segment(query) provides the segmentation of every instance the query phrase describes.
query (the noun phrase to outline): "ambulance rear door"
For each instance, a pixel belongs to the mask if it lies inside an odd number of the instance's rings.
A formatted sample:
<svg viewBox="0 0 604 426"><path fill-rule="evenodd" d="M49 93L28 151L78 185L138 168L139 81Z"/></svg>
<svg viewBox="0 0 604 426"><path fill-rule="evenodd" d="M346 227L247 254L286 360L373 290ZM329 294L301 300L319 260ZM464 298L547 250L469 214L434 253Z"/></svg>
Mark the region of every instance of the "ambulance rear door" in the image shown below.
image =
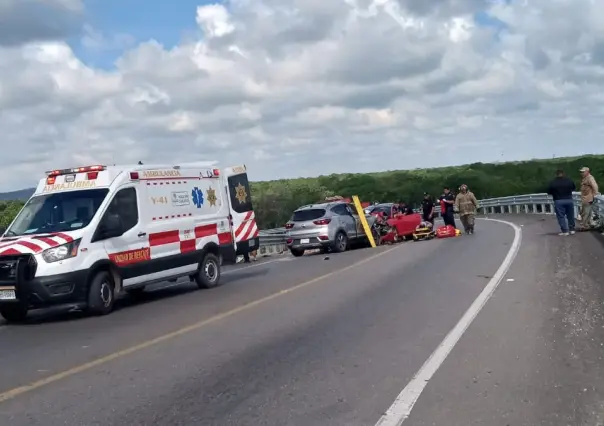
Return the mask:
<svg viewBox="0 0 604 426"><path fill-rule="evenodd" d="M257 225L252 203L250 187L245 165L229 167L224 169L225 182L229 200L229 205L232 218L232 222L233 238L236 244L237 253L242 254L248 251L253 251L258 249L259 245L259 230Z"/></svg>

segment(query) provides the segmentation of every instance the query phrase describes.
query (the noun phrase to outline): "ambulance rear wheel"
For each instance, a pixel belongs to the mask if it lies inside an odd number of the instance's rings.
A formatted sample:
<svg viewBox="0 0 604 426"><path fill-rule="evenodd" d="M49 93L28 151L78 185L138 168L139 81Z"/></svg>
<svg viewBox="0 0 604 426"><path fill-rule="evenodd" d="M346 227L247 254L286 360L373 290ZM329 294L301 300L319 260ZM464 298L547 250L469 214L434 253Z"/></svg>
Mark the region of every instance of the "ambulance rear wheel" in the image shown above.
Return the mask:
<svg viewBox="0 0 604 426"><path fill-rule="evenodd" d="M18 303L12 303L0 306L0 315L9 323L17 323L22 322L26 319L28 312L28 308L25 304L16 302Z"/></svg>
<svg viewBox="0 0 604 426"><path fill-rule="evenodd" d="M198 272L195 276L195 281L200 289L210 289L218 286L219 284L221 274L220 267L220 262L218 257L212 253L206 253L202 261L199 266Z"/></svg>
<svg viewBox="0 0 604 426"><path fill-rule="evenodd" d="M111 274L107 271L102 270L96 273L92 279L90 284L88 296L88 312L93 315L104 315L108 314L113 310L115 302L115 286Z"/></svg>

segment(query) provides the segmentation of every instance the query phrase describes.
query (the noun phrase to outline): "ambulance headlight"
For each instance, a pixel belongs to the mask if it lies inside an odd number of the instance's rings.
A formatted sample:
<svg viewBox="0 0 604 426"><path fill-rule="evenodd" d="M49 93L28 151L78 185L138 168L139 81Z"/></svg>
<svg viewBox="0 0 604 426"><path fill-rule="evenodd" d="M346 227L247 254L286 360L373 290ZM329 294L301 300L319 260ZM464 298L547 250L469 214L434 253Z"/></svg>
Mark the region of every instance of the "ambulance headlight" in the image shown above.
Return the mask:
<svg viewBox="0 0 604 426"><path fill-rule="evenodd" d="M51 263L68 259L77 256L79 245L81 240L78 239L66 244L48 249L42 252L41 255L45 262Z"/></svg>

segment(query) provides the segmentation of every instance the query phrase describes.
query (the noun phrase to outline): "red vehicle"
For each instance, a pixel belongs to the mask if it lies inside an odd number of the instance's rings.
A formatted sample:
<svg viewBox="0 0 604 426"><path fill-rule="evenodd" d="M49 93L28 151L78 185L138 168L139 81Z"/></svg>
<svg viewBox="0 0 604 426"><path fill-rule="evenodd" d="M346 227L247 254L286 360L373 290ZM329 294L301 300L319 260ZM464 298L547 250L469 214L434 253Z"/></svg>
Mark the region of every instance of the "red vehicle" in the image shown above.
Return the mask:
<svg viewBox="0 0 604 426"><path fill-rule="evenodd" d="M403 215L399 214L397 205L393 203L383 203L368 207L364 212L377 216L381 216L385 218L388 225L391 229L386 233L382 234L381 238L381 242L394 242L402 240L404 238L411 237L416 229L420 224L422 220L422 216L419 214Z"/></svg>

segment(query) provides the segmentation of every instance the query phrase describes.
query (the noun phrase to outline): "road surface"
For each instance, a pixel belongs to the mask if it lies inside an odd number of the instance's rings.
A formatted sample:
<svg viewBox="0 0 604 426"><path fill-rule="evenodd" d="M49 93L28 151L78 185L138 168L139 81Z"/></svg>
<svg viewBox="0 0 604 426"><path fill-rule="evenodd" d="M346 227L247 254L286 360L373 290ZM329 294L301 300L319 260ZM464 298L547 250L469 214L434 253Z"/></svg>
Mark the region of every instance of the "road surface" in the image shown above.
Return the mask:
<svg viewBox="0 0 604 426"><path fill-rule="evenodd" d="M261 263L228 269L222 287L202 292L187 284L152 291L144 300L123 299L117 311L106 317L90 318L74 315L37 316L24 326L0 326L0 424L13 426L96 425L175 425L374 426L386 412L382 424L427 425L461 426L480 425L599 425L604 421L604 320L602 280L604 248L591 233L559 238L552 218L510 216L504 218L518 224L522 236L518 254L484 308L479 303L498 282L497 272L519 242L514 227L500 222L480 221L474 236L353 251L338 255L269 259Z"/></svg>

